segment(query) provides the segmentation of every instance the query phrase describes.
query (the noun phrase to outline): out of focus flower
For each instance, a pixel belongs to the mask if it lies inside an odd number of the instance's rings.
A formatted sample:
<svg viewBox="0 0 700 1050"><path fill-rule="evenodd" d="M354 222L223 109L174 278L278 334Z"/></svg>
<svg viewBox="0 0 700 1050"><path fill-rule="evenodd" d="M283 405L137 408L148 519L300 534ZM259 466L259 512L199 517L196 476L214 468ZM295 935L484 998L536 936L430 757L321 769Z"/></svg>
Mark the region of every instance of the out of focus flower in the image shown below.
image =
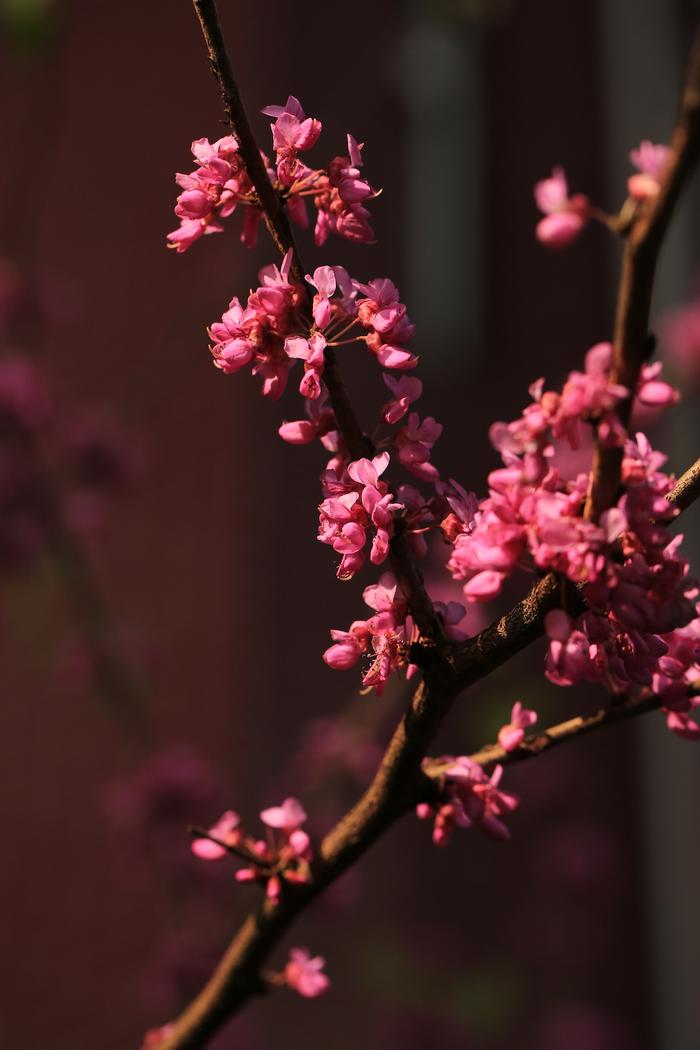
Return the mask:
<svg viewBox="0 0 700 1050"><path fill-rule="evenodd" d="M536 723L537 715L535 711L525 708L519 700L513 705L510 722L500 729L498 735L498 742L507 751L513 751L521 744L526 734L526 730Z"/></svg>
<svg viewBox="0 0 700 1050"><path fill-rule="evenodd" d="M629 158L632 164L638 169L638 173L628 177L628 191L631 197L637 200L643 200L656 196L660 188L660 178L669 156L669 148L665 145L652 143L648 140L643 140L638 147L630 152Z"/></svg>
<svg viewBox="0 0 700 1050"><path fill-rule="evenodd" d="M284 977L287 985L298 992L302 996L308 998L315 998L326 992L330 985L330 980L323 971L325 964L325 958L318 956L312 958L307 950L303 948L293 948L290 952L290 959L284 970Z"/></svg>
<svg viewBox="0 0 700 1050"><path fill-rule="evenodd" d="M545 246L555 249L565 247L577 238L588 222L590 210L588 198L581 194L570 196L566 176L562 167L554 167L551 177L535 183L534 193L536 204L546 216L537 224L536 237Z"/></svg>

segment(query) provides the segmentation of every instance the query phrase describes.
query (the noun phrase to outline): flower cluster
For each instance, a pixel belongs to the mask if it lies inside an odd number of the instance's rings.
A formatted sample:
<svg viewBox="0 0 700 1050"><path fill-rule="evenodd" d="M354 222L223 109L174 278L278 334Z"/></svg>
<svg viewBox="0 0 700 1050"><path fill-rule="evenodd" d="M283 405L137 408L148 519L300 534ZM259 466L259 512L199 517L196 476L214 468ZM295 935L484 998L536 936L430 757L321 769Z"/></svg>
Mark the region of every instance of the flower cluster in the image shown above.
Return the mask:
<svg viewBox="0 0 700 1050"><path fill-rule="evenodd" d="M407 599L392 573L384 573L377 584L368 586L363 593L364 602L375 612L369 619L354 621L348 631L330 630L334 644L323 655L324 661L335 670L346 670L355 666L363 656L369 657L369 665L363 675L362 682L364 688L373 688L377 694L381 695L392 673L404 667L410 677L414 669L410 661L410 645L420 638L409 612ZM457 602L435 602L434 607L444 624L446 636L454 641L462 641L467 637L459 626L465 615L465 608Z"/></svg>
<svg viewBox="0 0 700 1050"><path fill-rule="evenodd" d="M430 763L431 768L439 764L440 771L437 777L440 787L440 800L434 803L420 803L417 808L417 816L422 819L434 818L433 841L438 846L446 846L454 828L469 828L478 826L489 835L500 840L509 840L510 832L502 818L517 809L519 802L516 796L502 791L499 786L502 778L503 766L496 766L491 775L487 775L482 766L465 755L454 758L448 757Z"/></svg>
<svg viewBox="0 0 700 1050"><path fill-rule="evenodd" d="M538 222L536 229L536 237L546 248L557 249L565 247L577 239L592 217L606 223L615 222L601 212L592 207L587 197L581 194L570 195L566 176L562 167L554 167L551 177L536 182L534 189L535 202L545 217ZM670 154L669 147L644 140L637 149L630 150L629 158L631 163L638 171L628 178L627 189L631 202L641 202L658 195L661 183L661 177Z"/></svg>
<svg viewBox="0 0 700 1050"><path fill-rule="evenodd" d="M517 421L492 425L491 440L502 456L504 466L489 475L489 496L480 503L474 521L443 531L453 546L448 566L454 577L463 581L466 601L477 602L493 599L516 568L539 572L554 570L581 588L588 608L576 621L561 609L549 613L546 622L549 647L546 663L547 678L562 686L585 680L601 682L616 693L643 686L669 698L668 727L689 737L697 732L689 714L696 702L688 698L689 687L699 675L695 627L697 587L680 552L681 537L672 538L666 526L678 513L666 499L674 481L661 470L666 458L653 450L643 435L628 439L614 409L628 391L610 381L611 346L600 343L587 354L585 372L572 372L560 393L545 391L542 380L530 387L533 400ZM582 422L595 427L599 441L623 447L622 496L596 523L584 516L589 474L567 475L555 466L558 443L573 449L580 444ZM664 407L677 401L677 392L661 378L658 364L643 367L635 394L639 404Z"/></svg>
<svg viewBox="0 0 700 1050"><path fill-rule="evenodd" d="M275 161L273 165L263 152L262 159L276 191L285 202L290 216L303 229L309 225L305 198L312 198L316 211L315 238L317 245L323 245L331 232L355 242L372 242L374 235L366 202L379 194L362 175L362 147L351 135L347 136L347 155L334 157L325 168L310 168L299 156L316 145L322 129L321 122L314 118L307 118L298 100L290 95L284 106L267 106L262 113L275 118L271 128ZM178 197L175 210L180 226L168 235L169 246L182 253L202 236L223 231L222 222L239 206L245 211L241 239L247 247L254 247L262 214L257 196L240 154L238 142L233 135L227 135L213 143L205 138L194 140L191 149L197 166L190 174L177 173L176 181L183 191Z"/></svg>
<svg viewBox="0 0 700 1050"><path fill-rule="evenodd" d="M353 280L341 266L321 266L305 278L314 294L312 298L290 278L292 255L288 252L280 267L270 265L259 272L260 286L249 295L245 308L235 297L220 320L209 328L215 366L230 374L248 366L263 379L263 394L278 399L286 389L290 371L298 360L304 366L298 388L305 401L306 419L287 421L279 427L279 435L290 444L305 445L317 439L332 456L321 477L323 499L320 508L319 539L341 555L337 576L349 580L364 563L368 534L372 533L370 561L380 565L387 557L397 518L401 517L417 551L425 550L420 534L441 519L416 489L403 484L394 495L383 477L391 457L385 450L371 459L349 460L323 382L327 348L356 342L364 343L382 367L404 371L415 367L418 359L404 346L415 330L394 283L384 278L364 284ZM446 488L431 458L432 449L443 428L433 419L408 410L422 394L422 383L417 378L382 373L391 396L381 409L382 423L397 430L382 443L392 445L397 462L418 479L436 486L436 499L444 505Z"/></svg>
<svg viewBox="0 0 700 1050"><path fill-rule="evenodd" d="M253 838L242 831L240 817L230 809L205 833L198 833L192 844L192 852L201 859L209 861L219 860L230 854L234 854L247 863L236 871L235 877L238 882L255 882L265 885L267 898L276 901L280 898L284 883L297 884L309 882L312 851L309 835L300 827L308 818L301 804L295 798L287 798L281 805L263 810L260 815L262 822L275 833L266 840Z"/></svg>
<svg viewBox="0 0 700 1050"><path fill-rule="evenodd" d="M494 423L490 432L491 442L500 451L504 465L489 475L489 496L481 502L474 520L455 533L449 567L455 579L464 580L464 594L468 601L486 601L498 594L508 576L518 567L530 570L554 570L567 576L575 584L592 582L603 574L617 549L620 534L628 529L627 513L629 498L604 513L598 524L582 516L589 480L584 472L568 479L553 463L558 443L575 450L580 444L582 423L594 425L600 442L621 446L627 437L614 408L627 393L625 388L610 382L611 344L598 344L587 353L585 372L572 372L560 393L545 390L542 379L529 388L533 401L513 423ZM657 364L643 368L636 396L641 402L669 405L678 397L676 391L660 379ZM664 516L673 516L673 509L664 503ZM639 474L630 469L630 484ZM643 530L638 513L635 519Z"/></svg>

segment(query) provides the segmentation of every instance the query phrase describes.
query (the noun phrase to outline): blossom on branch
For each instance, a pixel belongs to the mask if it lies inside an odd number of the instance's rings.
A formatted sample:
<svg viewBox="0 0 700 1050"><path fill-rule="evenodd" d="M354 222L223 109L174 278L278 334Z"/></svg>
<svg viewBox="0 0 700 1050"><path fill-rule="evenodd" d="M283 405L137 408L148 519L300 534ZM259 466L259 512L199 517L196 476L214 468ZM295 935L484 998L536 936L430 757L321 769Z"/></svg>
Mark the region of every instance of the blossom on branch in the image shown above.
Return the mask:
<svg viewBox="0 0 700 1050"><path fill-rule="evenodd" d="M325 964L325 958L318 956L312 958L306 948L291 948L290 953L290 958L283 973L285 984L305 998L315 998L326 992L330 986L330 980L323 971Z"/></svg>
<svg viewBox="0 0 700 1050"><path fill-rule="evenodd" d="M506 840L510 838L510 832L502 818L517 809L519 804L517 797L500 789L503 767L497 765L490 776L479 765L466 755L455 758L444 758L439 761L443 771L436 776L440 782L440 800L434 803L421 803L417 808L417 814L422 820L434 817L433 842L439 846L446 846L454 828L466 829L477 826L495 839Z"/></svg>

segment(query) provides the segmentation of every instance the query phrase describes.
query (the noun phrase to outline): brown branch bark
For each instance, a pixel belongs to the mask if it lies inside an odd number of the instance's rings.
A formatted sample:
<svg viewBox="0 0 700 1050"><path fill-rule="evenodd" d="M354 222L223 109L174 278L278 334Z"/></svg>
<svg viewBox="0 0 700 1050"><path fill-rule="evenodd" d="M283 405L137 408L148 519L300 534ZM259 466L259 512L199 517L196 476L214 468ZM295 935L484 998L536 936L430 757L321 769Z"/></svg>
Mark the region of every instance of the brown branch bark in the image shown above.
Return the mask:
<svg viewBox="0 0 700 1050"><path fill-rule="evenodd" d="M669 501L673 503L682 511L686 509L697 499L700 494L700 458L691 467L686 470L667 497Z"/></svg>
<svg viewBox="0 0 700 1050"><path fill-rule="evenodd" d="M284 206L268 175L248 119L224 40L215 0L192 0L204 38L212 71L218 82L227 119L239 145L239 151L255 189L271 237L280 253L292 252L291 275L309 295L305 272ZM423 636L442 648L445 642L444 629L424 586L422 576L411 554L405 534L399 521L390 549L390 562L395 573L405 586L412 614ZM373 455L372 442L361 428L342 380L333 348L325 349L324 381L340 432L352 459L359 459Z"/></svg>
<svg viewBox="0 0 700 1050"><path fill-rule="evenodd" d="M669 156L658 195L641 203L627 233L616 310L612 381L627 387L631 395L620 405L619 414L624 425L628 426L634 394L641 370L654 344L648 332L653 287L657 261L670 220L681 193L700 155L700 31L694 42L685 86L682 92L678 116L671 140ZM586 509L586 516L596 521L601 513L616 502L619 492L623 449L597 445Z"/></svg>

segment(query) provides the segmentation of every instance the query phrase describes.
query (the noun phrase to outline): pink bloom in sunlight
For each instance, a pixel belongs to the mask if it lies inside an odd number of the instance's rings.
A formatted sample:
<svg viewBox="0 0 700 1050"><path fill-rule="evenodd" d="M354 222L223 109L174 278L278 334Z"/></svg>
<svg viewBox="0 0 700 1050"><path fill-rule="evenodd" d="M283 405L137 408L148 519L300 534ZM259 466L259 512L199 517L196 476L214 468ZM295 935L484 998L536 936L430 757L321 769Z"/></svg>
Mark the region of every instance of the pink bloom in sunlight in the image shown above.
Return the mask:
<svg viewBox="0 0 700 1050"><path fill-rule="evenodd" d="M526 730L536 723L537 715L535 711L524 708L520 700L513 705L510 722L500 729L498 735L498 742L508 752L515 750L522 742L526 734Z"/></svg>
<svg viewBox="0 0 700 1050"><path fill-rule="evenodd" d="M631 176L628 180L628 191L631 197L637 200L644 200L657 195L660 188L660 179L669 155L669 149L666 145L654 144L648 140L643 140L639 147L631 151L629 157L631 163L637 168L639 173Z"/></svg>
<svg viewBox="0 0 700 1050"><path fill-rule="evenodd" d="M444 757L442 800L434 805L423 803L417 807L416 814L421 819L427 819L434 814L433 843L439 846L446 846L455 827L467 829L476 825L492 837L504 841L510 839L510 833L502 818L517 809L519 802L516 797L499 789L504 767L496 766L489 777L482 767L466 755L455 758Z"/></svg>
<svg viewBox="0 0 700 1050"><path fill-rule="evenodd" d="M404 417L410 405L421 397L423 390L423 384L418 378L403 376L396 378L388 373L383 373L383 379L392 394L392 399L382 408L382 416L388 424L393 425Z"/></svg>
<svg viewBox="0 0 700 1050"><path fill-rule="evenodd" d="M316 325L321 329L325 328L331 319L332 307L330 300L336 291L337 285L335 268L330 266L322 266L315 269L313 276L306 275L306 281L316 289L313 304L313 315Z"/></svg>
<svg viewBox="0 0 700 1050"><path fill-rule="evenodd" d="M536 205L546 215L538 224L536 230L537 239L546 246L555 249L565 247L576 239L588 222L590 209L587 197L577 194L570 198L567 181L563 168L555 167L550 178L535 183L534 192Z"/></svg>
<svg viewBox="0 0 700 1050"><path fill-rule="evenodd" d="M282 423L278 429L278 433L283 440L292 445L306 445L319 438L328 451L337 451L337 426L333 410L325 403L326 397L323 391L317 399L306 399L305 406L308 419Z"/></svg>
<svg viewBox="0 0 700 1050"><path fill-rule="evenodd" d="M284 970L284 978L288 987L296 991L302 996L308 998L315 998L326 992L330 985L330 979L322 972L325 965L325 958L318 956L312 958L307 950L303 948L291 948L290 953L290 959Z"/></svg>
<svg viewBox="0 0 700 1050"><path fill-rule="evenodd" d="M299 828L307 820L307 815L299 801L294 798L287 798L280 806L272 807L261 812L260 816L263 823L272 828L290 832Z"/></svg>
<svg viewBox="0 0 700 1050"><path fill-rule="evenodd" d="M321 122L314 118L306 118L300 103L294 96L289 96L285 106L269 106L264 108L262 112L276 119L271 126L273 138L273 147L276 151L277 175L281 184L286 187L293 187L295 182L313 173L298 159L297 154L313 147L318 140L322 127Z"/></svg>
<svg viewBox="0 0 700 1050"><path fill-rule="evenodd" d="M241 834L239 830L240 818L234 811L227 811L208 831L210 835L229 846L234 846L238 844L241 838ZM201 859L208 860L217 860L226 856L228 852L224 846L205 838L196 838L191 845L191 849L194 854Z"/></svg>

